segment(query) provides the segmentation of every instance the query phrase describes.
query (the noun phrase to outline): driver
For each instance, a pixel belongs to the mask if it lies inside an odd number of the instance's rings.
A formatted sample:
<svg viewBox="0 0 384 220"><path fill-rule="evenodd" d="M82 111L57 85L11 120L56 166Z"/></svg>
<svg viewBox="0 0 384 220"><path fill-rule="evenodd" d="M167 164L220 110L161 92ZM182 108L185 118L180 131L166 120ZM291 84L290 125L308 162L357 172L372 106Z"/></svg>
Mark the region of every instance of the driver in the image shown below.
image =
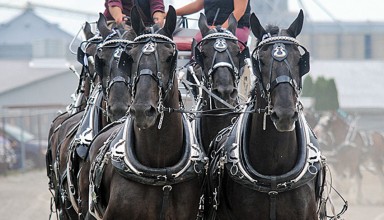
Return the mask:
<svg viewBox="0 0 384 220"><path fill-rule="evenodd" d="M104 6L105 4L105 9L104 14L107 19L108 24L113 23L119 24L126 21L128 16L130 16L132 7L137 4L140 14L146 26L151 25L157 23L162 26L164 22L165 15L164 6L163 0L106 0Z"/></svg>

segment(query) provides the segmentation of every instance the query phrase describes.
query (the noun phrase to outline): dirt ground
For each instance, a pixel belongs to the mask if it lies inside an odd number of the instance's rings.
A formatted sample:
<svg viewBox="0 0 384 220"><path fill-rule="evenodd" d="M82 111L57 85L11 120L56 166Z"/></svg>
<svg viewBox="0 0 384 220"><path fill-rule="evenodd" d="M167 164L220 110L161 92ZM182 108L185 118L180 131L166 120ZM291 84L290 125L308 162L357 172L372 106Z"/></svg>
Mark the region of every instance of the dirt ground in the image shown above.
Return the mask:
<svg viewBox="0 0 384 220"><path fill-rule="evenodd" d="M49 219L50 207L50 194L48 190L48 180L46 176L45 170L39 170L22 173L14 173L0 177L0 220L40 220ZM333 179L336 187L350 203L348 210L344 216L343 214L343 219L350 220L384 220L384 195L378 177L366 171L365 170L363 182L363 198L357 199L364 204L357 204L355 201L355 188L352 181L337 179L334 175ZM341 210L340 202L335 197L335 210ZM349 193L339 188L346 189L351 189ZM53 215L51 219L57 219ZM339 184L343 184L342 188Z"/></svg>

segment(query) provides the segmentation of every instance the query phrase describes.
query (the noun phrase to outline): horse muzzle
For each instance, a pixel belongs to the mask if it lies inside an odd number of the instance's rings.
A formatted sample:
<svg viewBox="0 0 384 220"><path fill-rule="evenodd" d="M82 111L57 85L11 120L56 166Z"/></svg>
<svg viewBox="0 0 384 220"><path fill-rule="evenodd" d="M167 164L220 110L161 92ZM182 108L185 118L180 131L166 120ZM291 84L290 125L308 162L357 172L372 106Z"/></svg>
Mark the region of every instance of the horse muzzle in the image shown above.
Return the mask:
<svg viewBox="0 0 384 220"><path fill-rule="evenodd" d="M142 129L146 129L153 126L156 122L157 117L159 114L156 107L146 104L135 104L131 106L129 114L135 119L135 124L138 128Z"/></svg>

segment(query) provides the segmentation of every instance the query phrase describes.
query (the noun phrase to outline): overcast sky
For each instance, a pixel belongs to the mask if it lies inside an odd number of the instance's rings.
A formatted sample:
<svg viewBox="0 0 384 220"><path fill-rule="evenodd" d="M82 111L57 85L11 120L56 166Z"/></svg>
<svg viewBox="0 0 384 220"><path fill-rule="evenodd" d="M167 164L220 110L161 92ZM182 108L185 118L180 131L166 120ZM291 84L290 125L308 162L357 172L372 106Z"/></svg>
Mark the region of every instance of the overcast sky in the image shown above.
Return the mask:
<svg viewBox="0 0 384 220"><path fill-rule="evenodd" d="M355 0L289 0L289 8L293 11L298 11L302 6L298 3L303 2L306 16L315 21L331 21L334 19L341 21L384 21L384 0L365 0L363 1ZM83 21L97 18L98 12L102 12L104 9L104 0L66 0L62 1L54 0L29 0L31 2L50 6L66 8L76 10L86 11L91 13L95 13L95 18L89 18L67 13L63 13L55 11L41 9L37 11L38 14L53 23L57 23L65 30L74 35L84 22ZM0 7L0 23L4 23L20 13L20 10L12 9L5 9L4 7ZM20 6L24 6L28 0L21 0L16 1L12 0L0 0L0 5L8 4ZM173 2L176 8L192 0L165 0L165 2Z"/></svg>

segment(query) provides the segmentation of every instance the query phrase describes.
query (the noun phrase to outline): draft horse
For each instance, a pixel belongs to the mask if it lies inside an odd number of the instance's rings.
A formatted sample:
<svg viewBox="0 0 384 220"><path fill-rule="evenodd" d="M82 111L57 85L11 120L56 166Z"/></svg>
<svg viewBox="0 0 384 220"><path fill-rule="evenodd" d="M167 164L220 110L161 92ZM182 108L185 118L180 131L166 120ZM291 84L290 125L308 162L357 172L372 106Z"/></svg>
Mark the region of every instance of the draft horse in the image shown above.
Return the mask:
<svg viewBox="0 0 384 220"><path fill-rule="evenodd" d="M88 210L97 219L155 219L194 219L200 214L199 210L202 188L202 177L206 159L192 132L188 121L184 115L177 113L171 113L163 110L169 108L178 109L180 104L176 73L177 50L172 38L176 23L176 14L174 8L170 6L164 27L160 28L156 25L150 28L145 28L136 7L132 8L131 19L133 28L137 36L132 43L121 57L121 69L132 69L133 88L132 93L133 102L125 122L106 130L98 135L91 145L89 160L84 166L84 170L89 170L89 175L81 175L81 183L86 191L88 183L90 192L84 191L82 200L84 212ZM89 196L89 207L85 200ZM87 213L87 219L92 217Z"/></svg>
<svg viewBox="0 0 384 220"><path fill-rule="evenodd" d="M55 161L58 156L57 153L57 147L59 144L59 132L62 130L66 130L67 127L71 127L75 125L65 122L73 117L75 123L80 120L84 112L88 100L92 91L93 86L96 82L94 56L96 52L96 47L99 42L100 44L101 37L92 33L90 24L86 22L83 29L86 39L78 49L77 54L78 61L82 64L82 70L80 75L78 87L76 91L76 100L68 106L65 112L59 115L52 121L48 136L48 145L46 155L46 163L47 175L49 179L49 188L55 199L56 208L60 206L59 201L58 178L55 172Z"/></svg>
<svg viewBox="0 0 384 220"><path fill-rule="evenodd" d="M383 168L384 158L384 136L380 132L363 130L357 127L357 119L355 118L351 119L346 115L340 111L330 112L322 115L314 129L322 145L322 148L329 161L330 165L338 176L350 184L356 186L356 192L352 191L355 188L345 185L344 188L347 188L351 200L361 203L367 199L363 196L362 183L363 176L362 173L362 166L366 165L370 166L367 170L373 170L380 180L383 186L384 182L384 172ZM355 184L351 183L354 179ZM351 193L355 194L353 197Z"/></svg>
<svg viewBox="0 0 384 220"><path fill-rule="evenodd" d="M199 23L198 21L200 32L202 33L203 39L194 46L194 59L196 62L194 69L190 69L190 74L196 75L194 78L189 77L199 85L196 100L197 98L196 112L202 112L197 114L193 124L198 140L203 146L206 152L208 152L208 148L211 141L220 130L230 125L238 114L232 114L236 109L239 103L238 91L237 89L244 65L244 61L249 55L248 47L242 42L238 41L236 34L237 22L232 13L229 18L229 26L226 30L220 26L210 29L204 14L200 14Z"/></svg>
<svg viewBox="0 0 384 220"><path fill-rule="evenodd" d="M82 164L88 153L90 143L96 134L109 123L117 120L125 116L129 108L131 87L128 74L123 72L118 69L118 63L120 55L126 44L131 42L136 35L130 30L126 30L124 26L118 26L112 29L107 28L106 19L101 13L97 25L102 38L102 43L98 44L95 56L95 68L99 84L96 84L85 110L81 117L73 117L65 122L68 124L59 133L60 141L57 150L56 165L56 171L59 181L58 187L61 196L60 205L61 216L65 219L77 219L80 211L78 197L78 175L81 170Z"/></svg>
<svg viewBox="0 0 384 220"><path fill-rule="evenodd" d="M301 89L302 76L309 71L309 54L305 48L301 46L296 38L301 32L304 16L302 10L288 29L281 29L276 26L269 26L264 30L255 14L251 15L250 23L252 31L259 41L252 55L254 73L257 77L251 100L244 108L242 113L229 132L218 134L223 138L214 145L208 173L210 185L212 209L208 213L208 219L264 219L307 220L318 219L318 208L320 204L323 178L322 167L322 160L315 137L307 126L298 100ZM300 48L304 51L304 55L300 53Z"/></svg>

